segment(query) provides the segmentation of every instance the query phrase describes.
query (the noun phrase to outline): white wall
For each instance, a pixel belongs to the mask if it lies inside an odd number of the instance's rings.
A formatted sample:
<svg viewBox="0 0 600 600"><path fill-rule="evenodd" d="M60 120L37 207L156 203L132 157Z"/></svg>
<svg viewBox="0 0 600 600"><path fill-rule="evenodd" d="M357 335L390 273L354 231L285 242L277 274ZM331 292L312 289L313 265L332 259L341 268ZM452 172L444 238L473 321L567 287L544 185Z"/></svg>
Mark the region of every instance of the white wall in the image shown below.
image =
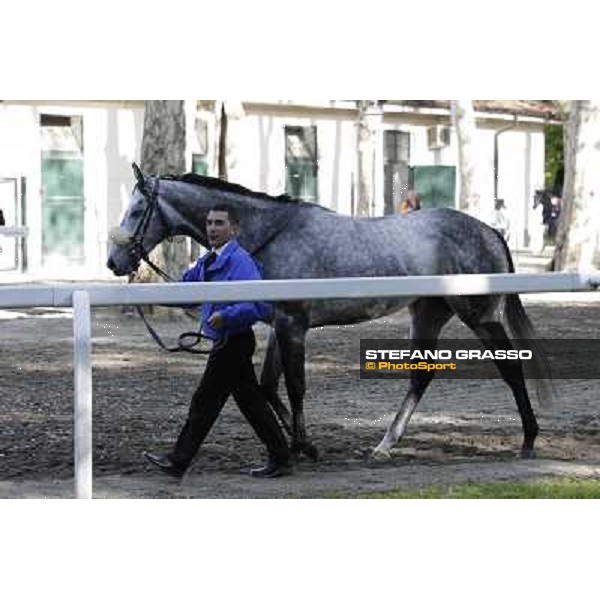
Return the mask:
<svg viewBox="0 0 600 600"><path fill-rule="evenodd" d="M104 265L107 253L107 230L118 223L128 202L133 182L131 162L139 160L144 108L142 102L0 102L0 177L27 177L27 223L30 229L28 248L30 273L31 277L90 278L112 276ZM336 107L321 105L308 106L244 103L245 113L236 123L234 132L237 138L239 160L230 173L230 179L255 190L277 195L285 192L285 125L317 126L319 169L319 203L345 214L351 214L353 189L356 175L356 112L348 106ZM85 244L86 264L80 269L52 273L42 267L42 229L40 114L79 115L83 117L84 144ZM543 184L544 156L543 127L541 123L525 125L499 135L499 197L505 198L513 227L512 246L524 247L533 216L530 209L534 190ZM376 214L383 215L383 130L408 131L411 136L410 165L457 165L456 135L452 134L450 146L436 150L428 149L426 131L439 117L414 116L386 112L383 117L382 136L377 145ZM487 120L479 123L477 146L483 168L480 182L482 206L487 207L490 218L493 205L493 152L495 131L507 122ZM188 108L188 118L200 117L208 122L208 162L211 174L217 175L218 118L208 102L197 113L193 102ZM188 136L188 158L194 150L193 136Z"/></svg>
<svg viewBox="0 0 600 600"><path fill-rule="evenodd" d="M526 244L527 231L536 224L531 222L534 218L532 209L534 190L543 186L544 180L544 137L543 132L511 131L500 134L498 139L499 155L499 175L498 194L500 198L504 198L510 216L512 237L509 244L514 248L524 248Z"/></svg>
<svg viewBox="0 0 600 600"><path fill-rule="evenodd" d="M252 189L275 195L285 193L286 182L285 161L285 126L317 126L319 201L322 205L350 215L352 181L355 165L356 132L354 121L340 116L327 118L311 115L304 116L289 114L278 115L254 110L247 113L241 126L240 153L243 157L239 169L230 175L230 179Z"/></svg>
<svg viewBox="0 0 600 600"><path fill-rule="evenodd" d="M107 254L107 229L117 223L120 215L127 204L132 183L131 161L138 160L143 121L143 105L139 103L69 103L43 102L27 104L6 102L0 105L0 177L27 177L27 202L26 221L30 232L27 241L29 274L33 277L60 278L89 278L111 275L104 265ZM51 268L42 266L42 220L40 118L42 114L81 116L83 120L84 186L85 207L84 220L85 265L79 268L69 267L67 271L58 264Z"/></svg>

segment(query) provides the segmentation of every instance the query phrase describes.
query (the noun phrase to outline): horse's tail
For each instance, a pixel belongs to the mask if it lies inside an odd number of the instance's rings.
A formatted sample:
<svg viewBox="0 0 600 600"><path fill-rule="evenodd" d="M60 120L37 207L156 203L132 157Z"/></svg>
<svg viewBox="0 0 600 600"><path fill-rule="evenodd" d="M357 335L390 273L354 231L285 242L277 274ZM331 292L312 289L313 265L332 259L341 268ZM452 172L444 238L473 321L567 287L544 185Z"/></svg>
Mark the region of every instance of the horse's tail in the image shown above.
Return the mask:
<svg viewBox="0 0 600 600"><path fill-rule="evenodd" d="M514 337L515 345L520 349L532 350L532 359L527 364L531 369L527 369L529 377L536 380L536 395L541 406L549 407L555 398L555 391L549 362L542 346L537 339L535 330L517 294L511 294L506 296L506 314L508 323Z"/></svg>
<svg viewBox="0 0 600 600"><path fill-rule="evenodd" d="M515 345L520 349L530 350L532 354L532 360L527 362L529 367L527 375L536 380L536 395L541 406L550 406L555 396L555 392L549 363L545 353L537 338L535 329L525 310L518 294L507 294L505 298L506 302L506 318L514 339ZM515 269L510 250L504 238L500 233L496 232L501 240L505 250L510 273L514 273Z"/></svg>

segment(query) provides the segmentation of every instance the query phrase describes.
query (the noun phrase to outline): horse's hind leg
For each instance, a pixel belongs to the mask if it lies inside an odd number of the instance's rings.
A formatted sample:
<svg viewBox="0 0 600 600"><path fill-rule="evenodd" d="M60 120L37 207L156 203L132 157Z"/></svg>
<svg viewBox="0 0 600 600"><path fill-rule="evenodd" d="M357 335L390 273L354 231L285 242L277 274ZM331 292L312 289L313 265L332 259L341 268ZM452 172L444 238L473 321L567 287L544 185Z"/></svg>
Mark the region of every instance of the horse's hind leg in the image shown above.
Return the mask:
<svg viewBox="0 0 600 600"><path fill-rule="evenodd" d="M494 360L503 379L510 387L515 398L522 423L524 439L521 451L521 458L535 458L534 444L539 428L531 404L527 390L522 365L520 359ZM486 348L493 351L497 349L508 350L514 350L514 347L503 326L500 322L483 322L476 325L466 324L479 336Z"/></svg>
<svg viewBox="0 0 600 600"><path fill-rule="evenodd" d="M269 334L266 351L262 367L260 378L260 384L264 394L287 433L291 436L292 432L291 416L288 409L282 401L278 393L279 382L282 370L281 358L276 335L274 329L270 329Z"/></svg>
<svg viewBox="0 0 600 600"><path fill-rule="evenodd" d="M422 298L411 304L409 308L411 315L410 343L411 350L434 350L441 330L454 313L443 298ZM382 440L372 453L375 458L389 458L391 448L396 445L403 435L410 419L417 405L434 376L435 372L416 370L410 372L410 387L395 417Z"/></svg>
<svg viewBox="0 0 600 600"><path fill-rule="evenodd" d="M294 454L304 453L315 461L318 457L318 452L316 448L307 438L304 418L304 397L306 388L305 377L305 342L308 325L306 315L302 310L289 310L289 312L278 314L275 318L274 325L278 343L287 392L292 410L292 438L291 449Z"/></svg>

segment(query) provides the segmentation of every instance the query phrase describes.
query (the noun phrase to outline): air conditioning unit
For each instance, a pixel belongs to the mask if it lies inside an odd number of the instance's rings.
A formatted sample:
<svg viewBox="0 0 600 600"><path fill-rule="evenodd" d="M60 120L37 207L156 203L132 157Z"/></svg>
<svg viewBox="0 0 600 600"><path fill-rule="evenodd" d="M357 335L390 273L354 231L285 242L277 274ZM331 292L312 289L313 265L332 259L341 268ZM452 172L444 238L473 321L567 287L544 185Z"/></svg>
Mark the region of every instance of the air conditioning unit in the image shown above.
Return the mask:
<svg viewBox="0 0 600 600"><path fill-rule="evenodd" d="M449 146L450 142L450 127L445 125L436 125L427 128L427 134L428 148L431 150Z"/></svg>

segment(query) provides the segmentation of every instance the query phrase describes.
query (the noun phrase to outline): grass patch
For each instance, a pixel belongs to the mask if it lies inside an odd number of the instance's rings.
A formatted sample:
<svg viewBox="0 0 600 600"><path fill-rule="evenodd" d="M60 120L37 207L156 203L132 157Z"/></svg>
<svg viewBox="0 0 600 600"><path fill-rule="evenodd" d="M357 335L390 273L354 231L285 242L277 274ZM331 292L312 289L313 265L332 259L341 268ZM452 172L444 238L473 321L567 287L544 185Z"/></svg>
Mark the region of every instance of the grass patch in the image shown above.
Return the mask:
<svg viewBox="0 0 600 600"><path fill-rule="evenodd" d="M412 499L596 499L600 498L600 480L588 479L577 479L562 477L551 477L519 481L467 483L460 484L436 485L416 490L411 490L399 488L384 492L377 492L360 494L352 497L366 499Z"/></svg>

